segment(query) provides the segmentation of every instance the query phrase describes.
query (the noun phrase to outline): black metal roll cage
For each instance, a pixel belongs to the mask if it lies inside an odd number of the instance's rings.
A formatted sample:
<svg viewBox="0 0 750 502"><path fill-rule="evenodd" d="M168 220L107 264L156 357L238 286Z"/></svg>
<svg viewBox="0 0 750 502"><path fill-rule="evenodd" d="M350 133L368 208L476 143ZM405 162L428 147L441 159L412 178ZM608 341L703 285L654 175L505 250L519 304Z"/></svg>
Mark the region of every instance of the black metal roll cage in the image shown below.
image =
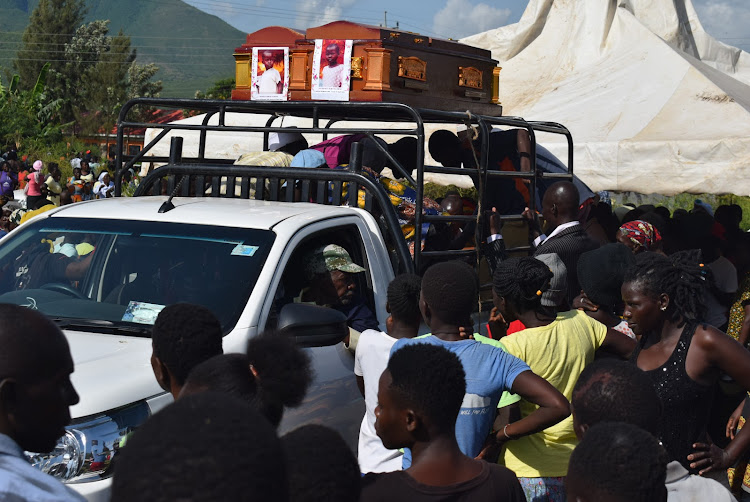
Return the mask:
<svg viewBox="0 0 750 502"><path fill-rule="evenodd" d="M392 259L398 272L421 271L427 257L459 257L475 255L475 250L422 251L422 223L476 221L476 243L480 242L486 207L482 203L487 197L485 188L490 178L527 178L531 195L529 203L531 211L536 211L536 182L537 178L573 179L573 142L569 130L559 123L527 121L518 117L487 116L471 113L418 109L399 103L363 102L277 102L139 98L127 102L120 111L117 128L117 154L115 160L115 195L122 195L122 174L137 163L145 161L166 164L151 171L142 181L134 195L138 196L160 194L252 198L293 202L293 190L280 190L282 184L293 180L305 201L314 194L316 203L339 205L343 202L357 208L359 188L365 191L364 208L372 212L375 202L381 209L381 232L395 250ZM232 161L211 157L206 151L208 132L263 133L263 149L267 150L269 132L287 132L289 128L273 124L279 119L288 116L312 119L312 127L296 127L296 132L322 134L324 140L333 135L362 133L369 136L392 135L417 138L415 180L381 144L376 143L389 160L395 172L413 186L417 192L416 203L414 255L410 254L386 192L361 171L362 150L356 142L353 146L348 170L289 168L232 165ZM474 169L425 165L425 124L446 124L463 125L477 132L479 141L478 166ZM479 211L474 215L425 215L423 209L425 173L470 175L477 189ZM531 172L508 172L489 168L489 135L495 126L525 129L529 135L531 147ZM536 131L564 135L568 144L567 173L543 173L536 166ZM129 113L138 106L162 109L185 109L206 113L198 124L177 123L159 124L128 120ZM123 153L124 139L130 130L147 128L160 131L135 156ZM182 157L182 139L174 134L180 131L199 131L198 153L196 157ZM231 125L226 122L229 112L269 116L264 126ZM148 154L171 133L170 156ZM405 126L394 128L357 126L337 127L339 123L378 122ZM503 215L504 220L522 220L519 215ZM530 246L520 246L507 251L528 251ZM239 193L229 189L239 183ZM227 189L221 193L222 182Z"/></svg>

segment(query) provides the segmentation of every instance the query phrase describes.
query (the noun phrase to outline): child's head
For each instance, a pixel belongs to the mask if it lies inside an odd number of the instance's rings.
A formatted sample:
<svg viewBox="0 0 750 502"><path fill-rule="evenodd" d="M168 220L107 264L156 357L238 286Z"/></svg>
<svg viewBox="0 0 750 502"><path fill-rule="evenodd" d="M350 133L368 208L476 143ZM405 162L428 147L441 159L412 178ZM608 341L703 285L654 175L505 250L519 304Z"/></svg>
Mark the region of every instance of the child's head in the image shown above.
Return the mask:
<svg viewBox="0 0 750 502"><path fill-rule="evenodd" d="M571 399L575 433L580 440L589 428L601 422L610 421L620 421L634 425L654 434L661 420L662 405L649 377L635 365L610 359L602 359L591 364L583 370L574 388Z"/></svg>
<svg viewBox="0 0 750 502"><path fill-rule="evenodd" d="M379 381L378 398L379 403L375 411L376 419L375 428L385 447L389 449L408 447L415 442L414 436L454 434L456 421L466 390L465 372L457 356L451 352L439 346L419 343L405 346L392 355Z"/></svg>
<svg viewBox="0 0 750 502"><path fill-rule="evenodd" d="M387 309L393 319L396 321L407 324L419 324L421 321L421 313L419 309L419 303L421 291L421 285L422 279L418 276L414 274L402 274L398 276L389 284L387 292Z"/></svg>
<svg viewBox="0 0 750 502"><path fill-rule="evenodd" d="M665 485L667 460L666 452L659 442L649 433L633 425L620 422L604 422L591 428L573 452L570 458L566 482L567 499L573 502L667 502L667 493Z"/></svg>
<svg viewBox="0 0 750 502"><path fill-rule="evenodd" d="M190 373L180 394L180 399L184 396L207 391L229 394L250 404L275 426L280 423L284 408L298 406L304 398L312 380L312 373L309 356L289 338L278 332L267 332L251 339L248 344L247 354L226 354L213 357L196 366Z"/></svg>
<svg viewBox="0 0 750 502"><path fill-rule="evenodd" d="M251 406L230 396L214 393L205 393L178 400L148 419L117 454L117 466L112 485L112 501L148 500L156 502L178 500L190 500L196 502L223 500L287 500L288 487L286 469L281 444L274 428Z"/></svg>
<svg viewBox="0 0 750 502"><path fill-rule="evenodd" d="M159 313L152 330L152 344L153 350L151 362L157 380L166 391L176 390L183 385L190 371L199 364L223 352L222 345L223 334L220 322L212 312L203 306L185 303L177 303L166 307Z"/></svg>
<svg viewBox="0 0 750 502"><path fill-rule="evenodd" d="M478 287L478 279L474 270L465 263L457 261L437 263L430 267L423 276L420 306L425 321L431 328L436 320L443 323L458 326L463 325L469 321L471 313L477 301Z"/></svg>

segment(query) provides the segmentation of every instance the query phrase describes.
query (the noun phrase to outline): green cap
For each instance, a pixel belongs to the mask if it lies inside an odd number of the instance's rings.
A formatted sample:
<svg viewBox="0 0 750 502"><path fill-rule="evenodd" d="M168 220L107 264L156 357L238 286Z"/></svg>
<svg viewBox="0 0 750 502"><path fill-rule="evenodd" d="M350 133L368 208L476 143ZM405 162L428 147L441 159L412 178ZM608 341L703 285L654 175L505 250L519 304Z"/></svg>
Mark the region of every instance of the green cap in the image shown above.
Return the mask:
<svg viewBox="0 0 750 502"><path fill-rule="evenodd" d="M354 263L349 254L343 247L333 244L319 247L305 255L304 262L304 268L305 274L309 279L319 274L336 270L351 273L356 273L365 272L364 268Z"/></svg>

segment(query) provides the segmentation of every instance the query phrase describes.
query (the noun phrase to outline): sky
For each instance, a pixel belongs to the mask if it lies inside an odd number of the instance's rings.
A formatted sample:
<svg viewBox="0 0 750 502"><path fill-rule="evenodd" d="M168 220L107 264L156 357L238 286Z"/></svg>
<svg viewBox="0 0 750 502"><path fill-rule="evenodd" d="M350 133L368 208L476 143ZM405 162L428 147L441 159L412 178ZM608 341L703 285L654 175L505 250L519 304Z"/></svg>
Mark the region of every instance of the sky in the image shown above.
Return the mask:
<svg viewBox="0 0 750 502"><path fill-rule="evenodd" d="M387 21L388 26L395 27L397 22L401 29L435 37L456 39L518 21L527 5L527 0L298 0L184 0L189 4L223 19L233 26L248 33L270 25L279 25L302 29L341 19L368 24L380 25ZM750 51L750 2L746 0L692 0L701 21L707 32L725 43Z"/></svg>

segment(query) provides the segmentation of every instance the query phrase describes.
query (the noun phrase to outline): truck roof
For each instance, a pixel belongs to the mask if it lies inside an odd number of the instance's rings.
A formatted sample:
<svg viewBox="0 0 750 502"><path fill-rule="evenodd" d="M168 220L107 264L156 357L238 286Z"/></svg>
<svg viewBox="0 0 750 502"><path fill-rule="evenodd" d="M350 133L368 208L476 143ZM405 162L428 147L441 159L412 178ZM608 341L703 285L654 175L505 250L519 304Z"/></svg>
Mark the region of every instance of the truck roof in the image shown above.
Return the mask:
<svg viewBox="0 0 750 502"><path fill-rule="evenodd" d="M158 209L169 198L163 195L153 197L120 197L67 205L49 214L50 217L90 218L114 220L132 220L177 223L208 224L212 225L267 230L284 220L304 213L313 219L321 219L347 214L352 210L344 207L305 203L291 203L255 200L211 197L174 198L172 202L176 208L161 214Z"/></svg>

